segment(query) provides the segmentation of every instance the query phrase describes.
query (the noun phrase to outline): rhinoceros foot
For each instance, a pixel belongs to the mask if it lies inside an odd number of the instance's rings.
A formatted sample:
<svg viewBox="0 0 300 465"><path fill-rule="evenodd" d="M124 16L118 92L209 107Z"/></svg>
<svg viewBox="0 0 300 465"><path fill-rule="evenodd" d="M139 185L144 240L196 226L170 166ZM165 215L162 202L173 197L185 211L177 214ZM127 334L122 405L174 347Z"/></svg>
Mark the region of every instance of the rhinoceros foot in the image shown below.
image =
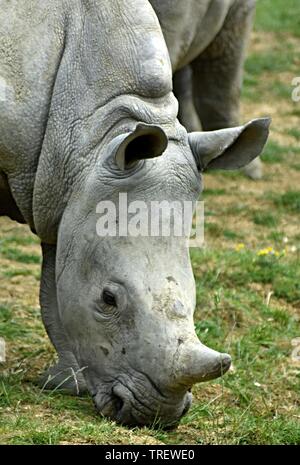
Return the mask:
<svg viewBox="0 0 300 465"><path fill-rule="evenodd" d="M57 390L66 392L72 395L81 395L87 392L87 388L82 372L83 370L78 368L74 368L58 362L57 364L51 367L42 374L38 382L42 389L42 390L53 391L57 391Z"/></svg>

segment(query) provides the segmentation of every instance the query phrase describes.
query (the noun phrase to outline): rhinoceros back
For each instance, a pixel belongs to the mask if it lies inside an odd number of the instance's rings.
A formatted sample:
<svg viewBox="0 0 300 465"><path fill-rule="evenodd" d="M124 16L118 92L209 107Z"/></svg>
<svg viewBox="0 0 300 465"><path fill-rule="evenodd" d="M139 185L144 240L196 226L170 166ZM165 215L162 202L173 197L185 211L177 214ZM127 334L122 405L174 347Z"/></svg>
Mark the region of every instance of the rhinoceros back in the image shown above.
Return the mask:
<svg viewBox="0 0 300 465"><path fill-rule="evenodd" d="M157 17L147 0L57 0L43 1L13 0L9 3L4 0L0 0L0 76L4 99L0 109L0 169L7 177L11 192L25 219L44 241L55 242L58 225L64 210L73 192L86 177L96 160L102 141L114 127L112 114L105 118L101 117L102 109L122 96L130 96L135 95L157 103L162 115L166 113L164 98L172 92L172 72L168 51ZM116 104L114 114L123 109ZM159 118L152 123L161 123Z"/></svg>
<svg viewBox="0 0 300 465"><path fill-rule="evenodd" d="M204 51L221 29L229 9L236 0L149 0L154 9L159 19L169 51L174 72L188 64Z"/></svg>

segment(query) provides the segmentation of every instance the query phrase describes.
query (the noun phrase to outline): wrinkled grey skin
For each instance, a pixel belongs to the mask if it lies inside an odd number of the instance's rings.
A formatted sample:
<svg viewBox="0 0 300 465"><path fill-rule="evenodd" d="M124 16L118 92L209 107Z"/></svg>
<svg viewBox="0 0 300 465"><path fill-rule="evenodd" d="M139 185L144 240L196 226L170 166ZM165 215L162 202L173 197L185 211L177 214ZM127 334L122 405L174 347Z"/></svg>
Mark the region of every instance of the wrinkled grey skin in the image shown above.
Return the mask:
<svg viewBox="0 0 300 465"><path fill-rule="evenodd" d="M58 363L45 374L43 382L48 389L63 387L76 394L88 389L98 410L109 417L126 424L150 424L158 420L167 425L176 423L189 408L191 401L190 389L194 383L218 377L230 367L230 357L207 348L199 342L194 330L195 287L189 256L187 237L134 238L130 237L98 237L96 233L96 206L99 201L109 199L117 203L119 192L128 193L128 200L196 200L202 189L201 173L205 168L228 169L239 168L257 156L264 146L268 132L269 120L256 120L244 126L215 132L188 134L177 120L178 104L172 93L172 72L168 52L156 15L148 2L143 0L82 0L56 1L0 0L0 213L28 224L42 241L43 263L40 298L43 322L58 355Z"/></svg>
<svg viewBox="0 0 300 465"><path fill-rule="evenodd" d="M239 125L240 101L240 92L242 81L245 49L248 42L253 20L256 0L150 0L159 18L170 54L174 76L174 86L175 94L179 101L179 119L188 131L199 131L202 125L203 130L214 130ZM243 169L246 175L253 179L260 179L262 175L262 164L258 157Z"/></svg>

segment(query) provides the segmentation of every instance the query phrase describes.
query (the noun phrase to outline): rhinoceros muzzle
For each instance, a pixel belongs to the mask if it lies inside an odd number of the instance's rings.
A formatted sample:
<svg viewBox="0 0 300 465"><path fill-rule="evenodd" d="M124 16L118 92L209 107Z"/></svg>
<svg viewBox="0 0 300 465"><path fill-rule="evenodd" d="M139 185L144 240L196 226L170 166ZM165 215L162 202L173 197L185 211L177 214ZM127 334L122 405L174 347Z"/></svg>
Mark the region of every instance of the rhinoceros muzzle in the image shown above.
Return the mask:
<svg viewBox="0 0 300 465"><path fill-rule="evenodd" d="M116 379L105 385L99 385L97 392L93 397L96 408L103 415L119 423L132 426L139 425L146 425L170 427L175 426L182 416L186 414L192 403L191 386L196 383L216 378L223 375L230 368L231 360L230 355L218 353L199 342L185 345L184 349L180 354L164 387L158 387L146 374L131 371L126 375L119 375Z"/></svg>
<svg viewBox="0 0 300 465"><path fill-rule="evenodd" d="M95 396L94 401L96 408L102 415L111 419L120 424L131 426L151 425L153 427L169 427L176 426L181 417L188 411L192 403L192 396L191 392L186 392L174 398L170 396L162 398L159 394L155 399L152 392L149 399L149 394L145 389L144 393L134 391L132 387L130 388L121 383L118 383L112 387L110 395L104 398L99 395Z"/></svg>

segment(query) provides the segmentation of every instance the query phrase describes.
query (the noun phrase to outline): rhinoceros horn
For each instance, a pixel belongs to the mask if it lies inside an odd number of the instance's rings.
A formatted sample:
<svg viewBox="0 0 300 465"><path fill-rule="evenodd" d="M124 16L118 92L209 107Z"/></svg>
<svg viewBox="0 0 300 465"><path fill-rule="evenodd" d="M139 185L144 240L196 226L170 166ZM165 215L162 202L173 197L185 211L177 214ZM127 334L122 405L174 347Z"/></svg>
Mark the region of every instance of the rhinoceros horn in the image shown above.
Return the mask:
<svg viewBox="0 0 300 465"><path fill-rule="evenodd" d="M182 345L182 350L178 358L177 365L178 369L175 372L175 378L179 383L187 386L191 386L196 383L210 380L221 376L229 369L231 362L231 356L225 353L220 353L207 347L198 340L187 342Z"/></svg>

